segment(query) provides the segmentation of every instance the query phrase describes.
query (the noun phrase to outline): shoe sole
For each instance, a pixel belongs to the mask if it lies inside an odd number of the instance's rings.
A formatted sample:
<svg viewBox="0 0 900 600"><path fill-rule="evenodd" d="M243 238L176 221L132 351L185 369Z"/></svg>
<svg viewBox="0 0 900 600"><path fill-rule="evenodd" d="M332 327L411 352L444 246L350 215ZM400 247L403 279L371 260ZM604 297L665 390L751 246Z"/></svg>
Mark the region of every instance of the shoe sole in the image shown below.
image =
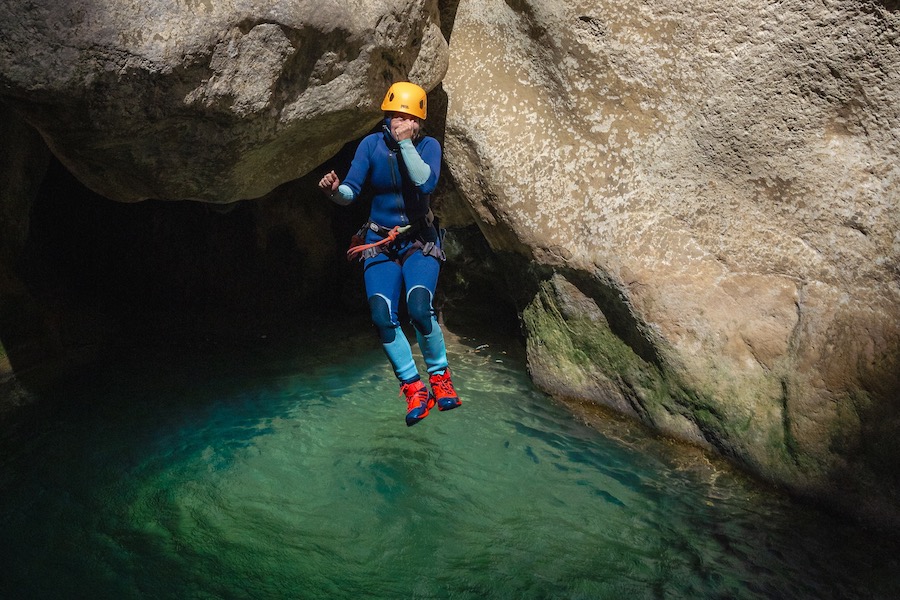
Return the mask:
<svg viewBox="0 0 900 600"><path fill-rule="evenodd" d="M416 417L410 417L409 413L407 413L406 420L406 424L408 427L414 425L422 420L428 416L430 410L435 406L435 400L430 396L424 411L420 416Z"/></svg>
<svg viewBox="0 0 900 600"><path fill-rule="evenodd" d="M460 402L457 398L457 401L449 405L444 405L438 404L438 410L443 412L444 411L448 411L456 408L460 406L461 406L461 401Z"/></svg>

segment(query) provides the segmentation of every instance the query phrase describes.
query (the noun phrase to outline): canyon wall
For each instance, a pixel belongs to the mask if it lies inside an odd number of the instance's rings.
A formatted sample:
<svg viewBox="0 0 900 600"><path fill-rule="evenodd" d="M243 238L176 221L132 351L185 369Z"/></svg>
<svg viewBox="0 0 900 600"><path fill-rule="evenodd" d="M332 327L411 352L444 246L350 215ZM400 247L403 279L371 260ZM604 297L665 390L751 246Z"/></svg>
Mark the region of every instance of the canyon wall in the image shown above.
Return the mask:
<svg viewBox="0 0 900 600"><path fill-rule="evenodd" d="M744 0L730 3L689 0L679 3L487 0L460 3L453 29L450 69L443 83L450 99L446 138L447 160L457 186L494 250L525 255L546 271L524 313L532 375L541 386L557 396L609 405L671 435L708 446L791 488L865 512L897 514L900 492L900 250L900 17L895 3Z"/></svg>

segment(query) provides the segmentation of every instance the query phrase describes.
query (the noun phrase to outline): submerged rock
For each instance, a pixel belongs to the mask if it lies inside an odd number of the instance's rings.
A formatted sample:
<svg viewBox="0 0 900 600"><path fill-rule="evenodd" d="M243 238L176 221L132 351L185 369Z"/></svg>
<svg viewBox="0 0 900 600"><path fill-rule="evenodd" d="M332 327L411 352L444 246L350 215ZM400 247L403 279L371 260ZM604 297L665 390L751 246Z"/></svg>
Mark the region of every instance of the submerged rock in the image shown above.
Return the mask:
<svg viewBox="0 0 900 600"><path fill-rule="evenodd" d="M450 98L445 155L454 179L494 249L521 253L558 274L542 285L525 312L532 374L547 390L574 399L588 399L614 407L672 435L711 446L772 479L863 512L900 516L900 449L896 435L900 421L900 127L900 14L889 2L752 2L726 4L695 0L673 4L486 0L460 4L451 41L451 66L443 84Z"/></svg>
<svg viewBox="0 0 900 600"><path fill-rule="evenodd" d="M278 185L304 175L373 125L379 116L381 95L394 80L407 77L430 89L439 83L447 65L447 48L440 26L436 1L345 2L300 0L259 3L242 0L189 0L185 2L114 2L38 0L0 3L0 95L43 135L56 155L90 188L112 200L181 199L226 202L262 196Z"/></svg>

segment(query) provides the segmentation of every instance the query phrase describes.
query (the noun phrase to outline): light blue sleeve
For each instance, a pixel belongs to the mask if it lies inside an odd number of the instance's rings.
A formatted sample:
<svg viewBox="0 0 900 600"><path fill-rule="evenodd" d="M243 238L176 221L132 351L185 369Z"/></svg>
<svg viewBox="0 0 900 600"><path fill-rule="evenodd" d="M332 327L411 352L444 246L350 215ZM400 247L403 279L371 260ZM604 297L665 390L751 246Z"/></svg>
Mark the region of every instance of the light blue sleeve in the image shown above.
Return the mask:
<svg viewBox="0 0 900 600"><path fill-rule="evenodd" d="M349 186L345 184L340 184L335 192L331 196L331 200L337 204L343 206L349 205L355 198L355 194Z"/></svg>
<svg viewBox="0 0 900 600"><path fill-rule="evenodd" d="M408 139L404 139L399 142L402 157L412 180L415 185L420 186L427 182L432 173L431 168L418 153L412 141Z"/></svg>

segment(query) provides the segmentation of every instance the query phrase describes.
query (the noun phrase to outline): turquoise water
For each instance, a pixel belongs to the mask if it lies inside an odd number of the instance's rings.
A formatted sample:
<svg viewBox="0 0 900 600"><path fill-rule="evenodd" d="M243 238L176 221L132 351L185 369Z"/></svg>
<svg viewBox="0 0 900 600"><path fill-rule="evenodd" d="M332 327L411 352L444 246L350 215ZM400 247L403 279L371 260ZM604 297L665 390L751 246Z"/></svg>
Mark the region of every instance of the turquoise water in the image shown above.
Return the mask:
<svg viewBox="0 0 900 600"><path fill-rule="evenodd" d="M629 598L893 598L900 588L896 541L792 502L689 449L652 438L624 424L609 423L603 434L580 423L529 383L517 340L449 336L449 353L464 405L451 413L434 412L416 427L406 428L396 386L370 331L347 330L288 343L260 339L240 352L216 346L134 348L63 383L43 404L22 412L4 432L0 447L1 598L331 598Z"/></svg>

